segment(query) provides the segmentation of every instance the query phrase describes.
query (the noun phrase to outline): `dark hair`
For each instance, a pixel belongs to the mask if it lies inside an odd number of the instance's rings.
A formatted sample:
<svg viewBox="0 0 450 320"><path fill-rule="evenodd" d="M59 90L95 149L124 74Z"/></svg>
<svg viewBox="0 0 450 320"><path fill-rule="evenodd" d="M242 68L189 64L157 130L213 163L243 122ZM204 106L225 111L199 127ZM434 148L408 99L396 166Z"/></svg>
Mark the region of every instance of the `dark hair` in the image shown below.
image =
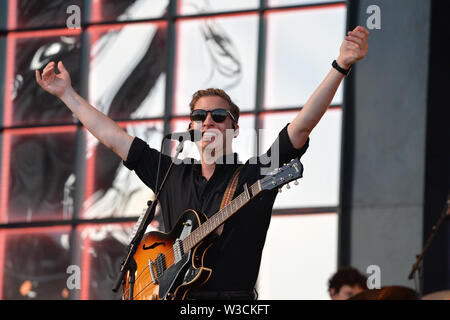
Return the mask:
<svg viewBox="0 0 450 320"><path fill-rule="evenodd" d="M203 90L199 90L193 94L192 99L189 105L190 106L190 110L193 111L196 103L201 97L208 96L217 96L222 98L226 101L227 101L230 107L230 112L233 116L235 118L235 122L237 123L239 118L240 112L240 110L238 106L233 102L229 96L224 90L215 88L210 88Z"/></svg>
<svg viewBox="0 0 450 320"><path fill-rule="evenodd" d="M343 285L348 285L352 287L356 285L360 286L363 290L367 289L367 278L356 269L352 267L342 267L329 279L328 284L328 290L333 288L337 294L340 290Z"/></svg>

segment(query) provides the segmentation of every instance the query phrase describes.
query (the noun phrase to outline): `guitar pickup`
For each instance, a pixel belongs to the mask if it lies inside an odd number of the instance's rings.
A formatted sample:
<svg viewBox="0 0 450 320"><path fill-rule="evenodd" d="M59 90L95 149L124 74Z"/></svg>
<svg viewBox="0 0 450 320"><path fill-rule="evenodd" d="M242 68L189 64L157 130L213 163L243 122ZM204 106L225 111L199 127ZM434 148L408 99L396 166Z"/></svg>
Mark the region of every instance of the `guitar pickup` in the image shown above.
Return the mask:
<svg viewBox="0 0 450 320"><path fill-rule="evenodd" d="M157 256L157 257L155 261L156 263L156 274L157 278L161 277L164 272L166 269L166 264L165 255L161 253Z"/></svg>
<svg viewBox="0 0 450 320"><path fill-rule="evenodd" d="M180 239L176 239L176 240L173 246L174 258L175 263L177 263L181 260L184 253L183 246L182 247L182 242Z"/></svg>

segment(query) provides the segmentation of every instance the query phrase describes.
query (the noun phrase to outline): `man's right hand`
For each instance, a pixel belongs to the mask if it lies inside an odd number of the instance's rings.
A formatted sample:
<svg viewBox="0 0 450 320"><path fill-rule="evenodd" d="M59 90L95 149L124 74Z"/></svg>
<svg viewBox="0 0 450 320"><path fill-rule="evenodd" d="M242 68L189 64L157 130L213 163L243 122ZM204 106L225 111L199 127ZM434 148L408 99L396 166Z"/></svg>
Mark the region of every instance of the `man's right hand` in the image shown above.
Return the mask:
<svg viewBox="0 0 450 320"><path fill-rule="evenodd" d="M49 62L43 71L42 76L38 70L35 71L37 83L47 92L60 98L64 103L80 121L99 141L126 161L131 144L134 138L103 113L99 111L74 91L71 85L71 80L69 74L60 60L57 67L61 73L55 74L55 62Z"/></svg>
<svg viewBox="0 0 450 320"><path fill-rule="evenodd" d="M61 61L59 61L58 66L60 73L58 74L55 73L55 64L53 61L48 63L44 69L41 77L39 70L35 70L36 80L37 82L43 89L51 94L61 98L67 90L71 88L71 81L70 76L68 72Z"/></svg>

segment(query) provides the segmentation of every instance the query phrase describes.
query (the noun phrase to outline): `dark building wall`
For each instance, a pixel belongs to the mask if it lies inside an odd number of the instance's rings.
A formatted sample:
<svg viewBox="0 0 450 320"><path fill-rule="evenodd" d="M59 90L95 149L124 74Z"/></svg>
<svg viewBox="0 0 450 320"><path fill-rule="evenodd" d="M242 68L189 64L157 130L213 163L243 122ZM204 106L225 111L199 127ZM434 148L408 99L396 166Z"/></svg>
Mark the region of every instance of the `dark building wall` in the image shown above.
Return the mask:
<svg viewBox="0 0 450 320"><path fill-rule="evenodd" d="M369 52L366 58L355 65L351 75L346 83L345 91L341 193L339 265L352 265L364 272L369 265L378 265L381 270L381 285L402 285L414 288L414 282L407 278L417 254L421 252L424 240L425 198L426 191L427 137L427 114L429 106L428 93L431 19L431 1L415 0L377 1L349 1L348 30L358 25L366 26L367 19L370 15L366 11L370 5L377 5L381 10L381 30L371 30L369 42Z"/></svg>
<svg viewBox="0 0 450 320"><path fill-rule="evenodd" d="M426 139L425 201L424 210L424 241L426 242L430 239L430 244L424 256L423 272L424 278L424 293L450 289L450 218L448 214L445 220L439 220L446 212L446 202L449 196L450 182L450 105L449 96L450 82L448 73L450 69L450 48L441 39L450 39L450 21L447 16L450 11L450 1L433 0L431 10L431 27L428 84L427 130ZM431 234L434 226L438 228L432 238ZM438 221L442 221L440 225L436 225Z"/></svg>

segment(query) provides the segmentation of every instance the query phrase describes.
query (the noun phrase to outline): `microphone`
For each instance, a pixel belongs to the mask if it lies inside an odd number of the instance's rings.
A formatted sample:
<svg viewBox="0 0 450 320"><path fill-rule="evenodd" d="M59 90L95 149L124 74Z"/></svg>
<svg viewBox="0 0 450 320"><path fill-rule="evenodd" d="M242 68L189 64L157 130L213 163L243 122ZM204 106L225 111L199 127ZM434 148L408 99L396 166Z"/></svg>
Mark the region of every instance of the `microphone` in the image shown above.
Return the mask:
<svg viewBox="0 0 450 320"><path fill-rule="evenodd" d="M192 129L184 132L178 132L170 133L165 136L164 135L164 139L178 140L180 142L188 140L193 142L200 141L202 137L201 131Z"/></svg>

